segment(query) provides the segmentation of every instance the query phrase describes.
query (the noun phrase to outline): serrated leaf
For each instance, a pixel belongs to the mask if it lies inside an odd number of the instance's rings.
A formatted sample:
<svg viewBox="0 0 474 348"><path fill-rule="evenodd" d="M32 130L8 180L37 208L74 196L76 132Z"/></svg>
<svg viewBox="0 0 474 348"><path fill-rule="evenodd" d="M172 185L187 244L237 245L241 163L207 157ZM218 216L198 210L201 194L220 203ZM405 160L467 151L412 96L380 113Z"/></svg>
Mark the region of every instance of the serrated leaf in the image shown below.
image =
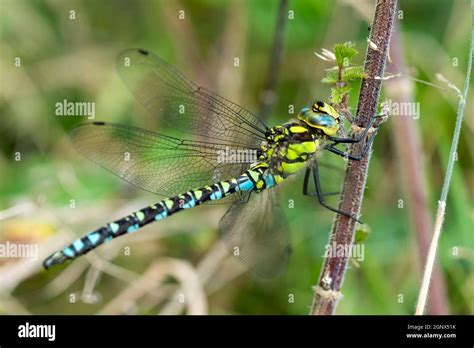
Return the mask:
<svg viewBox="0 0 474 348"><path fill-rule="evenodd" d="M335 87L331 88L331 103L336 104L340 104L342 101L345 95L347 95L350 91L350 87L348 86L345 86L341 87Z"/></svg>
<svg viewBox="0 0 474 348"><path fill-rule="evenodd" d="M348 65L351 61L354 56L358 54L358 50L355 48L355 44L351 42L346 42L342 44L337 44L335 45L333 50L336 57L336 60L339 66L341 66Z"/></svg>
<svg viewBox="0 0 474 348"><path fill-rule="evenodd" d="M321 81L326 84L335 84L338 82L339 78L338 73L339 69L336 67L330 69L326 69L326 77L324 77Z"/></svg>
<svg viewBox="0 0 474 348"><path fill-rule="evenodd" d="M350 67L343 69L342 76L342 80L345 81L360 79L367 77L363 67L361 66L357 66L353 67Z"/></svg>

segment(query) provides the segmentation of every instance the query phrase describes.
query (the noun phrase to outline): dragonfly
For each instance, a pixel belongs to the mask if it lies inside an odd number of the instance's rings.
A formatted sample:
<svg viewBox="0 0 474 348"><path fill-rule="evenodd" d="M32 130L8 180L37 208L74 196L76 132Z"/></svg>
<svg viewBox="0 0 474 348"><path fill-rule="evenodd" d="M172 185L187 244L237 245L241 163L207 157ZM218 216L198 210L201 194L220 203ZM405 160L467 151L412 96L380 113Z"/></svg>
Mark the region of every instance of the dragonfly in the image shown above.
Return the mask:
<svg viewBox="0 0 474 348"><path fill-rule="evenodd" d="M136 48L124 50L117 58L117 71L136 98L160 123L178 131L187 137L175 137L139 128L104 122L85 123L73 129L70 135L72 143L81 154L133 185L164 197L161 201L134 212L127 216L109 223L77 239L63 249L54 253L44 260L43 265L46 269L78 257L119 236L132 233L153 222L165 219L179 212L208 203L231 203L230 207L219 222L219 234L231 254L239 259L252 272L263 278L275 278L285 269L292 251L288 224L278 200L278 187L286 179L304 170L303 194L317 197L320 204L331 211L360 220L327 204L319 176L317 154L325 150L350 160L360 160L370 148L378 128L373 121L357 135L349 137L339 136L342 125L341 116L328 102L316 101L302 108L296 117L281 125L269 127L256 115L242 107L194 83L172 65L150 51ZM354 143L365 143L360 154L349 154L336 145ZM314 181L315 192L310 192L309 184Z"/></svg>

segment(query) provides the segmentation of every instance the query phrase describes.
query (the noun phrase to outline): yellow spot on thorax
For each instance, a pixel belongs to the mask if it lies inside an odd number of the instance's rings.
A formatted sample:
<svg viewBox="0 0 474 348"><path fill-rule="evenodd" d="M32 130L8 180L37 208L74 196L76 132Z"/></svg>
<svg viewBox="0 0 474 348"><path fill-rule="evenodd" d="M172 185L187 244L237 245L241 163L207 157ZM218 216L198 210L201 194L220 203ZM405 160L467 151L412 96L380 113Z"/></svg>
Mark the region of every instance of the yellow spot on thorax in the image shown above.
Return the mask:
<svg viewBox="0 0 474 348"><path fill-rule="evenodd" d="M291 126L290 129L291 132L295 134L298 133L304 133L308 131L307 128L300 126Z"/></svg>
<svg viewBox="0 0 474 348"><path fill-rule="evenodd" d="M299 154L304 154L302 153L308 154L312 154L316 151L317 147L317 141L307 141L309 142L305 142L290 144L289 147L291 149L296 153Z"/></svg>

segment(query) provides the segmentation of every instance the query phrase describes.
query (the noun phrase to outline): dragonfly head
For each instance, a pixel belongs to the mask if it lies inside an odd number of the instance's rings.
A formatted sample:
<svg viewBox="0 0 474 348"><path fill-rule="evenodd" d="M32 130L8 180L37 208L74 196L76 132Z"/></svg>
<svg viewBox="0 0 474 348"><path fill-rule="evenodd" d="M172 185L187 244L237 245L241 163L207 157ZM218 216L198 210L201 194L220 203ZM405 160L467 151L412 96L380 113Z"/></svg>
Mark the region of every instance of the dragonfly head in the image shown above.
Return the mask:
<svg viewBox="0 0 474 348"><path fill-rule="evenodd" d="M324 102L316 101L311 106L307 106L302 109L298 115L298 119L302 121L311 127L317 129L321 130L324 134L329 136L333 135L338 131L340 123L340 117L336 110L330 105Z"/></svg>

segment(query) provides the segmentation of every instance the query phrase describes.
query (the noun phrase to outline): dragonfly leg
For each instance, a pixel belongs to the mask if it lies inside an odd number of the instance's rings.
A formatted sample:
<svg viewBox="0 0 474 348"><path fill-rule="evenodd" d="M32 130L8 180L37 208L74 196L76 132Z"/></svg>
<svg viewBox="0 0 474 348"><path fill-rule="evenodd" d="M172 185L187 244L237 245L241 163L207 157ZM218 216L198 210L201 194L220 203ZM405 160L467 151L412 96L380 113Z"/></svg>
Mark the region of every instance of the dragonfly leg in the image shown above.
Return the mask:
<svg viewBox="0 0 474 348"><path fill-rule="evenodd" d="M250 191L247 191L249 192L245 192L245 194L243 194L239 195L238 201L243 204L248 203L248 202L250 199L251 194L254 192Z"/></svg>
<svg viewBox="0 0 474 348"><path fill-rule="evenodd" d="M360 161L366 154L370 148L373 142L378 130L376 130L372 137L371 137L365 145L362 151L358 154L354 155L350 155L347 151L343 151L335 147L336 143L326 145L325 148L327 150L342 157L343 157L347 158L351 160Z"/></svg>
<svg viewBox="0 0 474 348"><path fill-rule="evenodd" d="M320 194L323 196L327 196L338 195L342 192L340 191L337 191L333 192L326 192Z"/></svg>
<svg viewBox="0 0 474 348"><path fill-rule="evenodd" d="M375 122L376 118L375 117L371 119L371 120L365 129L357 136L353 138L347 137L348 138L333 137L329 136L328 138L329 140L334 142L334 144L332 145L343 143L358 143L362 141L367 135L369 131L372 127Z"/></svg>
<svg viewBox="0 0 474 348"><path fill-rule="evenodd" d="M307 167L305 173L303 188L303 194L310 196L317 196L318 200L321 205L327 209L339 214L346 216L360 223L362 223L360 220L348 213L338 209L330 206L325 202L324 198L325 194L322 192L321 187L319 176L319 171L317 161L315 160L312 167ZM313 172L313 179L316 191L317 192L311 193L308 190L308 185L311 168Z"/></svg>
<svg viewBox="0 0 474 348"><path fill-rule="evenodd" d="M333 137L329 136L328 138L329 140L334 142L333 145L339 144L342 143L358 143L362 141L367 135L370 130L374 127L375 129L374 136L373 134L372 139L376 134L377 133L380 126L384 121L384 120L387 116L386 114L382 114L380 115L374 116L370 121L366 128L357 136L353 138L349 137ZM373 127L375 123L378 119L382 119L383 120Z"/></svg>
<svg viewBox="0 0 474 348"><path fill-rule="evenodd" d="M310 171L311 171L310 167L306 168L306 169L303 186L303 194L309 196L316 196L317 194L316 192L312 193L308 192L308 187ZM342 192L338 191L334 191L336 192L320 192L321 196L327 196L338 195Z"/></svg>

